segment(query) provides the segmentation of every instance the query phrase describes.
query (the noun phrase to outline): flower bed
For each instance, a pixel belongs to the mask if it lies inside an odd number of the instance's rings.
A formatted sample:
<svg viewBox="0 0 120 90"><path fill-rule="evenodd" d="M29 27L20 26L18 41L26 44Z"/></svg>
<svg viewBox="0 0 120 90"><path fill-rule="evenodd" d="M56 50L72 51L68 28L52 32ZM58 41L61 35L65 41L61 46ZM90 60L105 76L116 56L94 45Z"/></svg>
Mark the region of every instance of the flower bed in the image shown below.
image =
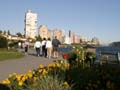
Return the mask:
<svg viewBox="0 0 120 90"><path fill-rule="evenodd" d="M97 66L90 66L90 67L84 62L83 62L85 58L85 52L83 51L79 51L77 48L76 50L81 53L80 54L79 59L78 56L76 58L76 59L72 61L73 58L74 57L70 58L72 54L65 54L64 56L64 60L57 60L52 64L47 65L49 66L44 67L41 65L39 65L38 69L30 71L29 71L25 74L21 74L19 75L15 73L11 74L7 79L2 82L2 84L4 84L8 85L11 90L119 90L120 86L120 66L113 65ZM69 62L70 59L72 62ZM78 55L79 53L76 54Z"/></svg>
<svg viewBox="0 0 120 90"><path fill-rule="evenodd" d="M57 61L52 64L51 64L46 67L43 67L41 64L37 70L29 71L25 74L18 74L14 73L10 75L9 75L8 79L5 80L1 83L8 85L11 89L12 90L27 90L25 89L32 90L45 90L44 88L46 88L46 90L49 90L48 88L53 88L51 89L50 90L57 90L55 89L62 90L96 90L100 90L102 89L107 90L105 89L112 90L118 90L120 87L120 67L107 66L97 67L83 68L85 69L78 67L70 68L70 66L68 63L64 62ZM55 86L57 87L54 87Z"/></svg>
<svg viewBox="0 0 120 90"><path fill-rule="evenodd" d="M14 73L10 75L9 76L9 77L1 82L1 84L5 84L9 86L11 90L49 90L48 88L52 88L50 90L57 90L55 89L62 90L69 90L71 88L68 84L66 80L65 82L65 78L64 80L66 71L69 67L69 64L67 63L62 62L61 64L61 61L56 61L52 64L50 64L46 67L41 66L43 65L39 65L38 69L36 70L31 71L31 70L24 74L18 74Z"/></svg>

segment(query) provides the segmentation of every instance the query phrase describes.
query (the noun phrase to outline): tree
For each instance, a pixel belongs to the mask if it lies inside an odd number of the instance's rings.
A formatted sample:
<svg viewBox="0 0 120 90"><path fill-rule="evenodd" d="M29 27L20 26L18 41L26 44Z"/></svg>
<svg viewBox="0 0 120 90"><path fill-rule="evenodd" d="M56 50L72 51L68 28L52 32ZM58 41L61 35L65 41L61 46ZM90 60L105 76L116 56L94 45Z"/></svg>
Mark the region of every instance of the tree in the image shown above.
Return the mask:
<svg viewBox="0 0 120 90"><path fill-rule="evenodd" d="M36 40L42 41L42 39L40 35L36 37Z"/></svg>
<svg viewBox="0 0 120 90"><path fill-rule="evenodd" d="M120 41L116 42L113 42L109 45L112 46L120 46Z"/></svg>
<svg viewBox="0 0 120 90"><path fill-rule="evenodd" d="M2 34L2 30L0 30L0 34Z"/></svg>
<svg viewBox="0 0 120 90"><path fill-rule="evenodd" d="M6 35L6 31L5 30L3 34Z"/></svg>
<svg viewBox="0 0 120 90"><path fill-rule="evenodd" d="M22 37L22 34L19 32L15 34L19 37Z"/></svg>
<svg viewBox="0 0 120 90"><path fill-rule="evenodd" d="M97 43L95 44L99 45L99 39L97 37L93 37L91 41L93 43Z"/></svg>
<svg viewBox="0 0 120 90"><path fill-rule="evenodd" d="M7 38L5 38L5 37L0 35L0 48L7 48L8 44Z"/></svg>
<svg viewBox="0 0 120 90"><path fill-rule="evenodd" d="M8 35L10 35L10 31L8 30L7 34L8 32Z"/></svg>

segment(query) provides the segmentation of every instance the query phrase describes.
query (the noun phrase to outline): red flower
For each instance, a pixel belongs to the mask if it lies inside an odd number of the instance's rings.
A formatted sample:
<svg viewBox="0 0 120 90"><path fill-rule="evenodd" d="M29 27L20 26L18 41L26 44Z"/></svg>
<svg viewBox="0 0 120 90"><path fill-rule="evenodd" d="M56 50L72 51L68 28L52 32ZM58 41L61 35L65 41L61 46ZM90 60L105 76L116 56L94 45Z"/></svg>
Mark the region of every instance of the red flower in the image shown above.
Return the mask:
<svg viewBox="0 0 120 90"><path fill-rule="evenodd" d="M68 59L68 54L63 54L63 58L65 59Z"/></svg>

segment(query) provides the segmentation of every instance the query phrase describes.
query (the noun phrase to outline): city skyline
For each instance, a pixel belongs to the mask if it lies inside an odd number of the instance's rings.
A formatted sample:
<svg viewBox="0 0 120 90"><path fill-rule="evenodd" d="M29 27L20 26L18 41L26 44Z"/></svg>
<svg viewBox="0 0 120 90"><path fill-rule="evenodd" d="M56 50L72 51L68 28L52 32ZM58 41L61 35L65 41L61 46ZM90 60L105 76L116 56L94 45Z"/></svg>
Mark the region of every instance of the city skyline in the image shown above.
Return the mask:
<svg viewBox="0 0 120 90"><path fill-rule="evenodd" d="M0 29L3 30L10 30L11 33L15 33L19 32L24 33L24 20L26 11L27 11L30 9L35 13L39 14L38 15L37 27L39 28L40 25L47 25L49 29L53 29L52 30L56 28L64 30L68 33L69 30L76 33L77 34L82 35L88 38L88 40L93 39L91 38L96 37L103 43L109 43L115 41L120 41L119 32L120 34L120 1L118 0L58 0L50 0L52 1L45 0L33 1L23 0L17 1L19 0L13 0L12 2L5 0L1 0L0 7L1 14L0 17Z"/></svg>

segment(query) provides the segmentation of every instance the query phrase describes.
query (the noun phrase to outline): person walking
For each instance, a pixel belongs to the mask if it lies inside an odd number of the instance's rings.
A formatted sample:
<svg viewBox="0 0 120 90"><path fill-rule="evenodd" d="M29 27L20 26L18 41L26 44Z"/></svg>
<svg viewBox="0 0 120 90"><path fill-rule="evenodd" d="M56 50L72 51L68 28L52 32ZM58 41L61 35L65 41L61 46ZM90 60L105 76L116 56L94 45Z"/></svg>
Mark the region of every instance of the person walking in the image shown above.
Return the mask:
<svg viewBox="0 0 120 90"><path fill-rule="evenodd" d="M46 38L43 38L42 43L42 56L47 57L47 53L46 44Z"/></svg>
<svg viewBox="0 0 120 90"><path fill-rule="evenodd" d="M47 55L48 58L51 59L52 45L52 43L50 38L49 37L46 43Z"/></svg>
<svg viewBox="0 0 120 90"><path fill-rule="evenodd" d="M37 40L34 45L34 47L36 50L36 55L39 56L40 56L41 46L42 46L40 41L38 40Z"/></svg>
<svg viewBox="0 0 120 90"><path fill-rule="evenodd" d="M54 58L58 58L58 50L60 43L60 42L57 38L57 36L54 36L56 37L52 40L53 50L53 56Z"/></svg>
<svg viewBox="0 0 120 90"><path fill-rule="evenodd" d="M25 54L28 54L29 42L27 39L24 43L24 46Z"/></svg>

